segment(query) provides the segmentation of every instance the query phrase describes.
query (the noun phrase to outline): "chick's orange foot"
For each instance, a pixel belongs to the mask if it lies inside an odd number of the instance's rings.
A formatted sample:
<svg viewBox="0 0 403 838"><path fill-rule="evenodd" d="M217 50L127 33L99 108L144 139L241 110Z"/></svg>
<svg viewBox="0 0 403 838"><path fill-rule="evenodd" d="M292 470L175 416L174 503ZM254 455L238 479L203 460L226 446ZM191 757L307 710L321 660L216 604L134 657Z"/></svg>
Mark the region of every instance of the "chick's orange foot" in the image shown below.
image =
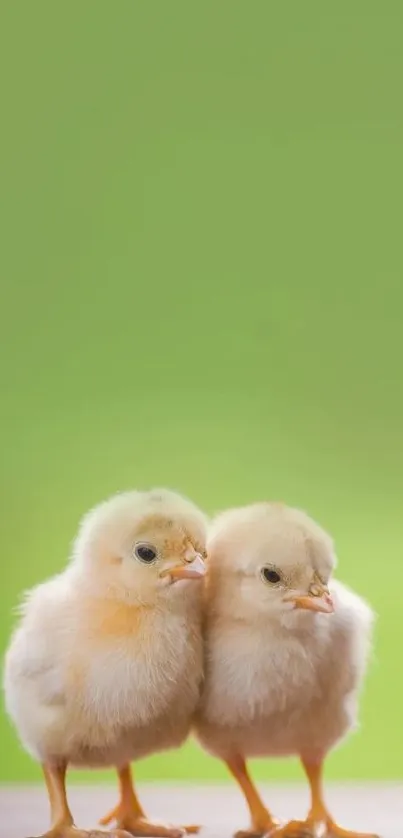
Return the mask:
<svg viewBox="0 0 403 838"><path fill-rule="evenodd" d="M177 827L160 823L151 822L145 817L129 817L120 818L118 822L120 833L126 836L128 834L136 838L181 838L188 834L195 834L200 830L200 826L185 826Z"/></svg>
<svg viewBox="0 0 403 838"><path fill-rule="evenodd" d="M379 838L381 837L373 834L363 833L347 830L334 823L330 820L324 821L324 820L313 822L309 820L305 821L294 821L289 822L283 826L267 834L266 838Z"/></svg>
<svg viewBox="0 0 403 838"><path fill-rule="evenodd" d="M136 838L170 838L180 838L187 834L197 834L201 828L195 825L175 827L171 825L150 822L146 816L135 792L130 765L126 765L118 769L118 774L120 789L120 802L98 822L104 827L115 821L117 826Z"/></svg>
<svg viewBox="0 0 403 838"><path fill-rule="evenodd" d="M99 821L103 825L109 823L113 820L117 821L121 832L126 836L135 836L138 838L152 836L152 838L181 838L185 835L196 834L200 831L201 827L197 825L192 825L176 827L164 824L151 822L143 816L125 815L120 815L118 807Z"/></svg>
<svg viewBox="0 0 403 838"><path fill-rule="evenodd" d="M327 836L325 824L321 825L325 831L319 832L315 832L311 824L307 821L303 821L293 820L267 834L266 838L324 838Z"/></svg>
<svg viewBox="0 0 403 838"><path fill-rule="evenodd" d="M277 836L277 827L279 826L279 822L270 818L267 821L252 825L249 829L240 830L235 833L234 838L269 838L269 836Z"/></svg>
<svg viewBox="0 0 403 838"><path fill-rule="evenodd" d="M52 828L41 836L39 838L131 838L129 833L121 829L114 829L109 831L93 830L83 830L71 825L65 826L57 826Z"/></svg>
<svg viewBox="0 0 403 838"><path fill-rule="evenodd" d="M268 828L262 829L257 829L253 828L244 830L240 830L235 833L234 838L269 838L272 834L276 834L276 833L271 826L269 830Z"/></svg>
<svg viewBox="0 0 403 838"><path fill-rule="evenodd" d="M378 835L370 833L364 833L348 830L341 827L329 820L327 828L326 838L381 838Z"/></svg>

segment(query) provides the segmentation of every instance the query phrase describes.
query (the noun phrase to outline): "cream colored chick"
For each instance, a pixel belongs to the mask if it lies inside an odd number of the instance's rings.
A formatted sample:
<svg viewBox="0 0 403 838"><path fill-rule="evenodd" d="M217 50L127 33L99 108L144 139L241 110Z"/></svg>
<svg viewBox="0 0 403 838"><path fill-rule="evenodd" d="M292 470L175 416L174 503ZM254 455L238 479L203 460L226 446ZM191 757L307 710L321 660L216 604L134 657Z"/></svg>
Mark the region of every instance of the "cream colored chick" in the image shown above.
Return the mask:
<svg viewBox="0 0 403 838"><path fill-rule="evenodd" d="M7 653L4 683L7 709L28 752L42 764L50 800L52 825L47 838L75 838L88 833L76 831L66 797L65 780L67 766L117 767L121 795L118 807L104 822L116 817L118 827L136 836L166 836L174 838L196 828L176 828L148 822L133 789L129 762L157 751L179 747L188 735L192 716L200 696L202 676L201 598L206 532L206 518L191 502L166 489L120 494L97 507L83 519L69 564L63 573L29 592L22 610L22 617Z"/></svg>
<svg viewBox="0 0 403 838"><path fill-rule="evenodd" d="M224 761L242 789L250 811L251 829L237 834L251 837L273 832L276 838L304 836L358 838L356 834L342 829L334 823L324 803L322 787L322 767L328 751L356 724L359 690L366 666L371 634L372 612L362 599L331 578L336 561L331 538L303 512L276 504L262 503L222 513L213 524L208 541L209 562L206 586L205 642L206 656L204 689L196 720L196 733L204 748ZM287 757L292 755L300 757L310 784L312 803L306 822L293 822L281 827L265 807L247 771L246 759L252 757Z"/></svg>

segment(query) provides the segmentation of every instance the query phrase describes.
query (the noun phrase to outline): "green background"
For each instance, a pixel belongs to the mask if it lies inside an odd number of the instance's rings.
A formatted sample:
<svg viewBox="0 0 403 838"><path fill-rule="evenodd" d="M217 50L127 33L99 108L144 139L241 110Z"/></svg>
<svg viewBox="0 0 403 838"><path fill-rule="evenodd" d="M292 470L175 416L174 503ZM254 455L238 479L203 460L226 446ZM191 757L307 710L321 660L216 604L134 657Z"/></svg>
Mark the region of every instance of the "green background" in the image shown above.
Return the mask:
<svg viewBox="0 0 403 838"><path fill-rule="evenodd" d="M152 2L13 2L2 4L0 63L3 92L1 139L1 404L1 646L7 644L19 592L62 567L82 512L116 490L164 483L185 491L209 511L262 498L276 498L305 508L335 535L339 555L339 576L369 598L378 613L375 653L362 704L362 729L328 760L328 775L335 778L401 778L402 632L402 561L403 387L402 383L403 5L399 2ZM137 768L141 778L225 778L225 769L191 745L179 753L148 759ZM1 780L29 780L39 776L1 713ZM257 776L282 779L300 776L297 764L263 762L256 766Z"/></svg>

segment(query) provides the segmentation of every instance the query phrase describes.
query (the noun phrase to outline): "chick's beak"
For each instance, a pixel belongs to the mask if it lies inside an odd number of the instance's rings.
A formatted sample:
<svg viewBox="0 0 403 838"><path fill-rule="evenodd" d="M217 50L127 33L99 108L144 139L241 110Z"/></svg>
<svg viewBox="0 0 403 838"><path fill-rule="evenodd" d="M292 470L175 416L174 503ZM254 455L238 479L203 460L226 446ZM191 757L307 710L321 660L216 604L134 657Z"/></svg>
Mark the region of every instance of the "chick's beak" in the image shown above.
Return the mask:
<svg viewBox="0 0 403 838"><path fill-rule="evenodd" d="M292 597L289 601L293 603L295 609L300 609L329 614L334 613L334 603L327 587L323 585L314 584L310 587L308 595L304 595Z"/></svg>
<svg viewBox="0 0 403 838"><path fill-rule="evenodd" d="M201 556L198 553L189 563L189 561L185 564L181 564L167 569L160 575L165 577L169 576L172 583L185 579L201 580L206 572L205 564Z"/></svg>

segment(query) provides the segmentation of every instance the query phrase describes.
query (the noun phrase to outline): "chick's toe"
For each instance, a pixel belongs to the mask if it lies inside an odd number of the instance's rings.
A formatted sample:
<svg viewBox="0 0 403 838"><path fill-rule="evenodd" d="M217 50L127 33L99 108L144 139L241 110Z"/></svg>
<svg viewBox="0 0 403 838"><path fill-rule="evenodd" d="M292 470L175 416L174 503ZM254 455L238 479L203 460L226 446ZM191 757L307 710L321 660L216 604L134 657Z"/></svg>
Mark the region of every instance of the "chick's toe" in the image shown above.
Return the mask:
<svg viewBox="0 0 403 838"><path fill-rule="evenodd" d="M314 822L310 820L304 821L293 820L273 831L267 834L266 838L379 838L379 836L347 830L335 824L330 820L322 819Z"/></svg>
<svg viewBox="0 0 403 838"><path fill-rule="evenodd" d="M182 838L186 833L185 827L177 827L160 823L151 822L146 818L140 817L138 818L129 819L119 823L119 828L123 830L125 835L128 833L135 838ZM105 833L99 833L99 835L105 835Z"/></svg>
<svg viewBox="0 0 403 838"><path fill-rule="evenodd" d="M130 838L130 834L122 829L115 829L107 832L99 830L82 830L72 825L68 826L57 826L52 828L39 838Z"/></svg>
<svg viewBox="0 0 403 838"><path fill-rule="evenodd" d="M328 827L326 838L380 838L380 836L374 834L364 833L349 830L345 829L330 821Z"/></svg>
<svg viewBox="0 0 403 838"><path fill-rule="evenodd" d="M293 838L326 838L326 832L316 830L312 825L305 821L292 820L275 830L271 832L267 838Z"/></svg>

